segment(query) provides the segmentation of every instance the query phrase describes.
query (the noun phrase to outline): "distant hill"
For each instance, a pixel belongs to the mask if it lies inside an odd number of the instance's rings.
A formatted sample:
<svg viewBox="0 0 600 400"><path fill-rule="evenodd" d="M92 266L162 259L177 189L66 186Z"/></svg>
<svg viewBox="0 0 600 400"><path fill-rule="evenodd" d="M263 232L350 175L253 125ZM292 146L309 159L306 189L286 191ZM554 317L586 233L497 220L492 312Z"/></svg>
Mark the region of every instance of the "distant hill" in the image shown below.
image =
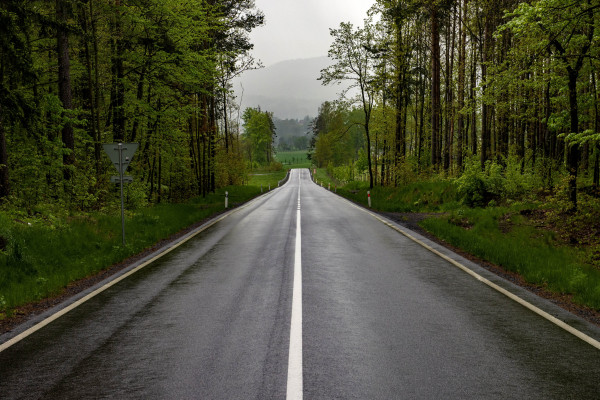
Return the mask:
<svg viewBox="0 0 600 400"><path fill-rule="evenodd" d="M336 85L324 86L317 79L320 75L320 71L331 64L331 60L327 57L283 61L262 69L245 72L241 77L234 82L234 89L239 100L242 95L242 90L240 84L243 85L242 110L248 107L255 107L260 106L262 110L273 112L275 117L282 119L302 119L306 116L313 118L317 115L319 106L325 101L331 101L337 99L342 87Z"/></svg>

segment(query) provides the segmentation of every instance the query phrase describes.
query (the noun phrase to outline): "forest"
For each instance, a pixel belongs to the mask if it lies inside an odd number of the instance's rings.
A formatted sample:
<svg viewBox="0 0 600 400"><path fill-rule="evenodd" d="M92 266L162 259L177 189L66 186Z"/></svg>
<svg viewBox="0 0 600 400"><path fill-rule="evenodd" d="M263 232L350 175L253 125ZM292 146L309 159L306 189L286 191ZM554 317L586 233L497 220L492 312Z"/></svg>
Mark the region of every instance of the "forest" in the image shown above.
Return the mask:
<svg viewBox="0 0 600 400"><path fill-rule="evenodd" d="M115 185L108 180L115 172L100 145L113 142L140 143L129 170L135 179L128 187L128 200L142 204L182 200L213 191L218 187L241 182L245 173L244 150L248 145L239 135L240 113L233 100L230 81L241 72L258 66L250 53L249 31L264 24L264 14L255 8L254 0L74 0L40 1L5 0L0 6L0 203L4 209L18 210L30 215L54 209L89 211L102 209L115 198Z"/></svg>
<svg viewBox="0 0 600 400"><path fill-rule="evenodd" d="M594 193L598 198L600 143L599 124L600 32L596 27L600 13L599 1L546 0L523 2L511 0L376 0L362 27L344 23L330 32L333 40L329 53L331 65L320 72L322 84L349 82L348 95L322 105L313 124L312 158L320 167L327 167L341 180L348 180L356 173L368 172L370 185L395 186L433 176L461 179L470 204L483 206L508 194L516 195L537 191L564 192L568 199L568 209L576 212L580 193ZM497 176L511 188L499 187Z"/></svg>

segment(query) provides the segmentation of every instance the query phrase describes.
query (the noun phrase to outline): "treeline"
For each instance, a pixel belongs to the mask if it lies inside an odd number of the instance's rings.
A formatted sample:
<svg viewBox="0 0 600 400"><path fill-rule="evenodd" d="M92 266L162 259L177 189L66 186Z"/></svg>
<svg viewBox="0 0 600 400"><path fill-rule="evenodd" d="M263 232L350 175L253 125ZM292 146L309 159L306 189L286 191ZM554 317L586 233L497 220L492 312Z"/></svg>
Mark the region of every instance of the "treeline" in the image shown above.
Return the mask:
<svg viewBox="0 0 600 400"><path fill-rule="evenodd" d="M129 190L140 198L154 202L182 199L214 190L217 186L238 183L246 167L243 160L235 107L231 98L230 81L239 73L254 66L248 32L264 23L264 17L251 0L4 0L0 5L0 201L30 212L41 204L57 204L70 208L87 209L101 207L113 190L108 178L115 173L100 144L114 142L136 142L141 144L130 168L135 179Z"/></svg>
<svg viewBox="0 0 600 400"><path fill-rule="evenodd" d="M519 163L521 173L535 173L541 186L552 188L563 175L566 179L572 208L577 208L578 178L583 173L597 188L599 183L600 129L599 96L597 84L600 77L600 5L598 1L545 0L522 3L514 0L377 0L362 28L343 23L331 32L334 41L329 52L333 64L321 72L322 83L351 82L349 94L332 115L332 105L324 105L314 125L316 154L320 153L319 142L327 143L337 140L354 140L346 137L353 124L360 124L365 139L366 165L372 184L395 185L410 171L414 173L426 171L440 172L448 176L460 176L467 164L477 162L483 171L492 163L503 168L509 163ZM346 118L344 128L324 129L324 120L351 116L345 110L358 110L360 117ZM347 162L347 156L342 161L331 158L328 162Z"/></svg>
<svg viewBox="0 0 600 400"><path fill-rule="evenodd" d="M302 119L280 119L276 117L273 118L277 133L277 150L280 151L307 150L310 139L309 134L311 130L311 118L307 116Z"/></svg>

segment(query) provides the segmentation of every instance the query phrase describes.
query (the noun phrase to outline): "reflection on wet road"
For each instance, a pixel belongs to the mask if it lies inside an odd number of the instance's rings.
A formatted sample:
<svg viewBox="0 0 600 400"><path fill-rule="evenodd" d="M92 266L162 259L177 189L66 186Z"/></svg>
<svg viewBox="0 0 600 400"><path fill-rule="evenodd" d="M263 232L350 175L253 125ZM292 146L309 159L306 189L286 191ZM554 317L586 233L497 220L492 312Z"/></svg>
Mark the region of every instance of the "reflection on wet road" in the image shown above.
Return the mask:
<svg viewBox="0 0 600 400"><path fill-rule="evenodd" d="M501 398L577 399L598 398L600 352L582 341L493 290L328 191L311 183L308 170L294 170L288 183L225 218L170 253L18 343L0 353L0 399L31 398L281 399L286 397L299 186L301 190L302 326L303 393L305 399L417 399L458 398L462 399ZM600 338L599 331L542 300L533 299L538 306Z"/></svg>

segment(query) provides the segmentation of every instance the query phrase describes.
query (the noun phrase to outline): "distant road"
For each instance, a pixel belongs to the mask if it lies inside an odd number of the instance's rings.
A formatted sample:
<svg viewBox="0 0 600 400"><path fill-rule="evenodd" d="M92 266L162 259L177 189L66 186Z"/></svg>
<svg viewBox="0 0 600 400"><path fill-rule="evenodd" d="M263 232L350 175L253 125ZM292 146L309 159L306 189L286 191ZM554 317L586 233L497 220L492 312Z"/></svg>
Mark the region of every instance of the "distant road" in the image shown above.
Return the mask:
<svg viewBox="0 0 600 400"><path fill-rule="evenodd" d="M597 399L600 392L600 351L488 286L381 222L375 217L311 182L308 170L293 170L288 183L230 214L173 251L0 353L0 399L26 398L75 399L93 398L140 399L281 399L290 398L331 399ZM499 279L456 255L440 248L443 253L598 340L600 330L543 300Z"/></svg>

